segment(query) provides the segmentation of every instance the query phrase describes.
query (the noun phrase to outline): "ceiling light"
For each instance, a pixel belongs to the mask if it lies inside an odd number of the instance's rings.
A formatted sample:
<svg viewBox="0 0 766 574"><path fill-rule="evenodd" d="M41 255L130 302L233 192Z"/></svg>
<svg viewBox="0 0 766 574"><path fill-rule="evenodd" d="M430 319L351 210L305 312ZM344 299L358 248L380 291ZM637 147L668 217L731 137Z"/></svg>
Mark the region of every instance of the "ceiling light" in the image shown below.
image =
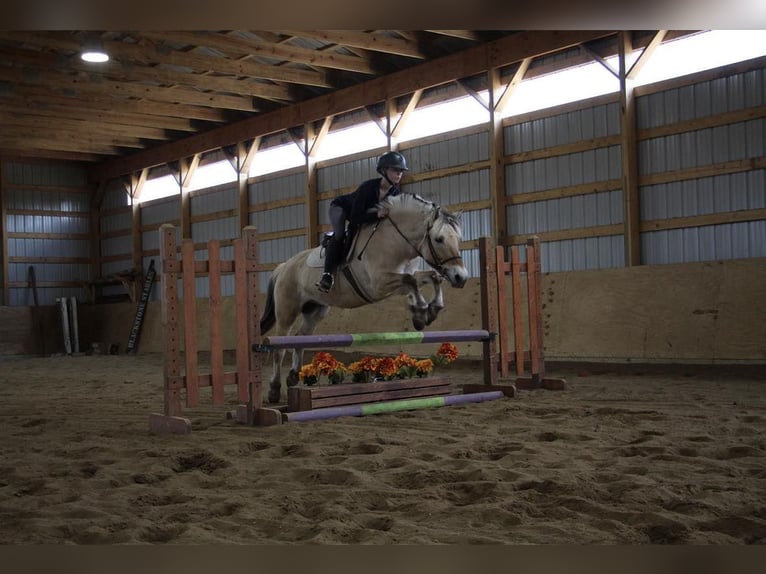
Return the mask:
<svg viewBox="0 0 766 574"><path fill-rule="evenodd" d="M99 40L90 40L85 45L80 55L81 59L87 62L101 63L109 60L109 55L104 51L103 46Z"/></svg>

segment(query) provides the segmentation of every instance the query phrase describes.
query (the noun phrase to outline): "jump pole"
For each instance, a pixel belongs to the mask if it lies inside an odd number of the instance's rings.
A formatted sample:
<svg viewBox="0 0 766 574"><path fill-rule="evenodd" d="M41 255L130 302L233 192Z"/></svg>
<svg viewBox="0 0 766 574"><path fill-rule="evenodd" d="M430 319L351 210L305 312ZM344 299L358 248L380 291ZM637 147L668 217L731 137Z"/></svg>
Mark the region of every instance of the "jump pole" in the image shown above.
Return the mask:
<svg viewBox="0 0 766 574"><path fill-rule="evenodd" d="M316 348L348 347L382 345L391 343L404 344L438 343L449 342L480 341L488 340L492 337L487 330L456 330L454 331L429 331L349 334L331 334L292 336L268 336L263 338L263 344L254 346L255 351L266 352L278 349L297 348L307 349Z"/></svg>
<svg viewBox="0 0 766 574"><path fill-rule="evenodd" d="M490 391L486 392L457 395L451 395L410 399L334 407L330 407L304 411L282 413L283 418L289 422L301 422L332 419L347 416L360 416L439 407L496 400L505 397L503 391Z"/></svg>

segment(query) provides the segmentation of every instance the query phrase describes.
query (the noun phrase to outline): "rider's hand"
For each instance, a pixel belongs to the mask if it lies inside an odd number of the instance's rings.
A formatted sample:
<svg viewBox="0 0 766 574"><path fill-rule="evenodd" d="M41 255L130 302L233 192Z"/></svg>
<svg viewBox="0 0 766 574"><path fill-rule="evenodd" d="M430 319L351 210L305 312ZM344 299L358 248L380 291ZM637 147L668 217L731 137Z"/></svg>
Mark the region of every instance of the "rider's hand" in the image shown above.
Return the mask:
<svg viewBox="0 0 766 574"><path fill-rule="evenodd" d="M384 207L380 207L379 209L378 207L377 215L379 219L382 219L388 216L388 209Z"/></svg>

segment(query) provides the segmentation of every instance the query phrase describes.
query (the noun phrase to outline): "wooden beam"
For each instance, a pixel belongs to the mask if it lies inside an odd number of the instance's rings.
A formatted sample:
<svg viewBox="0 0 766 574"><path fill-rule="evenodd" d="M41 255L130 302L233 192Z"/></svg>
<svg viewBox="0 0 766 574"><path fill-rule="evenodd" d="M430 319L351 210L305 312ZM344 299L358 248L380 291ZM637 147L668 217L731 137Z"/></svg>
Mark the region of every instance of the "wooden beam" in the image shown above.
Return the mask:
<svg viewBox="0 0 766 574"><path fill-rule="evenodd" d="M643 49L641 54L631 67L627 74L627 79L635 79L645 64L651 57L667 35L668 30L659 30L654 35L647 46Z"/></svg>
<svg viewBox="0 0 766 574"><path fill-rule="evenodd" d="M0 112L14 115L27 114L43 118L59 118L64 116L71 120L79 120L87 123L114 126L114 129L120 129L124 127L145 127L157 130L171 130L187 132L196 132L197 130L189 119L156 115L115 112L96 108L82 109L56 103L52 103L53 97L47 102L37 98L21 98L7 99L0 96Z"/></svg>
<svg viewBox="0 0 766 574"><path fill-rule="evenodd" d="M411 94L399 118L396 123L390 131L391 137L394 138L398 137L405 126L412 113L416 108L419 101L423 93L423 89L418 89ZM389 99L393 102L393 98Z"/></svg>
<svg viewBox="0 0 766 574"><path fill-rule="evenodd" d="M249 118L149 150L106 162L89 170L91 179L98 180L130 172L137 168L158 165L187 155L212 150L257 136L277 132L291 126L300 125L352 110L374 102L410 94L418 90L450 82L457 77L465 77L486 72L489 67L499 67L582 43L586 41L614 34L610 31L545 31L541 32L522 32L403 70L280 109Z"/></svg>
<svg viewBox="0 0 766 574"><path fill-rule="evenodd" d="M463 39L475 41L479 41L480 39L476 33L476 32L469 30L424 30L434 34L441 35Z"/></svg>
<svg viewBox="0 0 766 574"><path fill-rule="evenodd" d="M43 86L26 84L28 85L11 85L12 98L0 94L0 101L10 101L29 100L32 105L46 107L50 105L59 105L84 111L112 111L114 107L114 99L94 93L86 95L75 89L58 92L52 92ZM120 101L120 113L139 114L154 118L161 117L182 118L186 121L195 120L222 123L227 122L228 116L225 111L202 106L151 101L151 100L136 99ZM159 125L159 121L148 125Z"/></svg>
<svg viewBox="0 0 766 574"><path fill-rule="evenodd" d="M307 239L307 247L314 247L319 244L318 231L318 208L317 193L318 187L316 161L313 154L318 150L317 144L323 137L322 130L328 130L332 120L331 116L325 119L320 133L316 132L313 122L306 123L305 129L305 159L307 187L306 186L305 202L306 224L305 231Z"/></svg>
<svg viewBox="0 0 766 574"><path fill-rule="evenodd" d="M595 61L604 67L608 71L613 75L619 79L620 77L620 72L613 69L610 64L605 61L599 54L595 52L585 44L581 44L580 47L582 51Z"/></svg>
<svg viewBox="0 0 766 574"><path fill-rule="evenodd" d="M276 32L292 36L318 40L333 44L392 54L421 59L426 58L416 41L391 37L380 33L345 30L326 30L310 31L304 30L298 31L282 30Z"/></svg>
<svg viewBox="0 0 766 574"><path fill-rule="evenodd" d="M112 59L98 67L82 62L78 57L62 61L57 55L28 50L0 48L0 56L4 56L18 68L23 68L24 73L41 70L50 70L69 75L74 74L88 77L95 81L113 80L123 82L148 82L152 84L159 83L172 86L177 85L207 90L220 91L272 100L293 100L287 87L269 82L257 81L251 78L215 75L190 71L178 71L178 69L162 65L150 66L136 65L132 62L128 65L121 64L118 60Z"/></svg>
<svg viewBox="0 0 766 574"><path fill-rule="evenodd" d="M625 263L627 267L641 265L639 192L638 175L637 126L634 92L632 82L627 76L627 67L626 56L632 51L630 32L620 32L619 40L620 115L621 133L621 145L622 187L624 211L623 221L624 229Z"/></svg>
<svg viewBox="0 0 766 574"><path fill-rule="evenodd" d="M508 102L519 85L523 81L524 77L527 72L529 67L533 60L533 58L526 58L519 63L519 65L511 79L506 86L501 96L497 100L495 107L496 113L501 114Z"/></svg>
<svg viewBox="0 0 766 574"><path fill-rule="evenodd" d="M353 57L335 53L324 52L285 44L278 44L207 32L187 32L183 31L163 32L153 32L143 31L141 35L159 41L169 41L188 45L194 47L206 47L220 50L231 57L254 56L259 56L312 66L318 66L367 74L374 74L378 71L372 67L368 58Z"/></svg>
<svg viewBox="0 0 766 574"><path fill-rule="evenodd" d="M483 99L480 95L467 84L464 80L459 79L454 82L467 94L478 102L485 110L489 110L490 104Z"/></svg>
<svg viewBox="0 0 766 574"><path fill-rule="evenodd" d="M49 89L76 89L83 94L101 96L106 90L115 97L132 97L171 103L177 103L254 112L258 111L251 97L221 95L213 93L204 93L197 90L172 87L160 87L137 83L111 81L105 80L94 82L87 76L76 76L52 72L35 71L31 76L12 68L0 67L0 79L19 85L31 84Z"/></svg>
<svg viewBox="0 0 766 574"><path fill-rule="evenodd" d="M139 41L149 34L135 33L139 42L133 43L103 40L104 47L114 60L132 65L146 65L150 66L163 65L190 69L197 73L206 73L214 70L218 73L266 79L277 82L284 82L328 88L333 86L329 83L325 72L261 64L247 59L231 59L224 57L204 55L194 52L170 49L163 43L170 33L155 33L156 41ZM41 33L37 32L7 31L0 35L14 41L18 44L27 44L44 49L52 49L77 53L81 48L81 43L75 38L62 37L60 32Z"/></svg>
<svg viewBox="0 0 766 574"><path fill-rule="evenodd" d="M490 187L492 232L496 242L503 244L508 233L505 201L506 191L505 168L503 161L504 153L504 143L502 119L497 109L496 96L501 87L500 76L500 70L497 66L488 70L489 102L488 142L489 150Z"/></svg>

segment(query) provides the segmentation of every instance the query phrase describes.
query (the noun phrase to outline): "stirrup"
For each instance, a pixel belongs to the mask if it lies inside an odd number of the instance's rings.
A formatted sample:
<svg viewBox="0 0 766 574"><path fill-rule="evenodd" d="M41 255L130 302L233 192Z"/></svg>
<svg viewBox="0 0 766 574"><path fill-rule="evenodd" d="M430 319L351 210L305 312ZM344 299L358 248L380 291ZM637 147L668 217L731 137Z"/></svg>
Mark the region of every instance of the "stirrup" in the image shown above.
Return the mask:
<svg viewBox="0 0 766 574"><path fill-rule="evenodd" d="M327 293L333 287L334 283L334 278L332 274L328 272L324 272L319 281L316 282L315 285L320 291Z"/></svg>

